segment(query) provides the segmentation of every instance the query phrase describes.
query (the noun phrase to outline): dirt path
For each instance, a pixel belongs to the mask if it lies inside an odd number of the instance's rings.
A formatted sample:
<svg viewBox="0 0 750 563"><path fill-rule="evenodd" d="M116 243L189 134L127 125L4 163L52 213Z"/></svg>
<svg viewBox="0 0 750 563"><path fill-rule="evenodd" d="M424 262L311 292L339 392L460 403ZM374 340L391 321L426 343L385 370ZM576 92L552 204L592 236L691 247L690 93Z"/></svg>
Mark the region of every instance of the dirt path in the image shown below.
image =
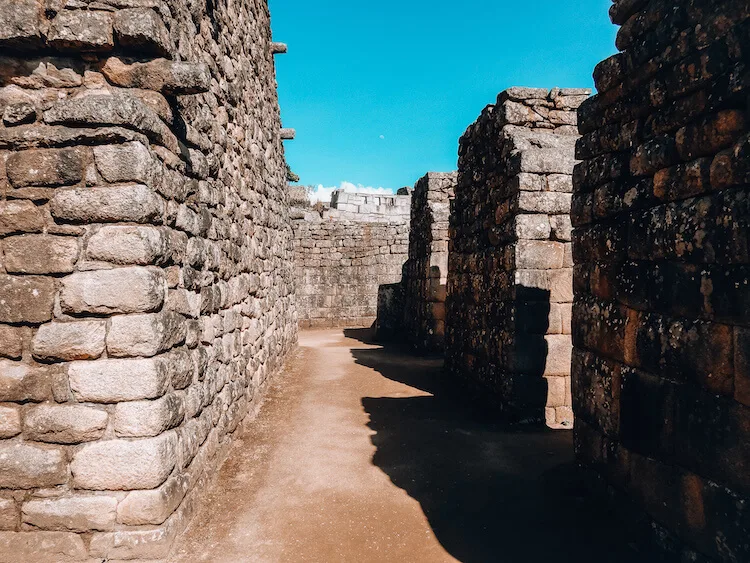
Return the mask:
<svg viewBox="0 0 750 563"><path fill-rule="evenodd" d="M274 384L259 417L237 439L206 502L178 544L170 561L255 562L440 562L631 561L625 542L585 509L569 483L572 442L570 433L539 430L509 430L484 420L437 383L441 365L439 360L416 358L368 343L370 334L363 330L303 331L298 354Z"/></svg>

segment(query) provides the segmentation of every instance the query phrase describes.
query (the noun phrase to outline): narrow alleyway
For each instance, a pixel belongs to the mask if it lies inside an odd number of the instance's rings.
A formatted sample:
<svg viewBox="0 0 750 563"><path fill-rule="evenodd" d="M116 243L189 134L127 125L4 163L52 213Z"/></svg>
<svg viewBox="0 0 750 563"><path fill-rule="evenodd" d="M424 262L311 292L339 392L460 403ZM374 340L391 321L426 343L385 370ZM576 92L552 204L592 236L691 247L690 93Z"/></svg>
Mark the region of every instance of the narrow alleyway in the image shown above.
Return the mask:
<svg viewBox="0 0 750 563"><path fill-rule="evenodd" d="M370 330L351 329L302 332L299 351L273 385L259 417L239 436L196 518L176 546L171 561L254 562L483 562L590 561L625 562L637 559L602 517L583 505L572 478L572 433L504 428L483 418L450 390L440 389L440 360L417 358L370 342Z"/></svg>

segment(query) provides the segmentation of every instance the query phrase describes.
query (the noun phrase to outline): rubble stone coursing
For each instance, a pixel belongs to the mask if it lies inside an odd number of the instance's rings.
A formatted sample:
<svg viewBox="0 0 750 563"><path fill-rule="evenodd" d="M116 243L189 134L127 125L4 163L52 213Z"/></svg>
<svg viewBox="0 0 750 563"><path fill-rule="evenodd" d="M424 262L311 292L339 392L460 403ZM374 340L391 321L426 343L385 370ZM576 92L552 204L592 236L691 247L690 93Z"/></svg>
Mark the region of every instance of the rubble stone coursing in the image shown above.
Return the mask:
<svg viewBox="0 0 750 563"><path fill-rule="evenodd" d="M448 265L448 242L450 202L454 195L457 174L453 173L429 173L417 182L412 194L411 211L411 224L409 236L409 257L403 269L403 299L398 312L403 316L402 333L417 351L442 354L445 334L445 302Z"/></svg>
<svg viewBox="0 0 750 563"><path fill-rule="evenodd" d="M488 106L460 140L458 181L450 223L450 253L448 270L446 312L446 367L450 375L463 380L493 402L504 417L512 420L533 421L545 419L553 427L570 426L573 421L570 397L572 266L570 212L574 150L577 134L575 109L591 93L585 89L546 89L512 88L499 94L496 105Z"/></svg>
<svg viewBox="0 0 750 563"><path fill-rule="evenodd" d="M670 0L645 2L617 1L611 7L612 20L620 26L616 43L620 52L597 66L594 75L599 93L579 108L580 139L576 153L583 161L575 170L572 215L574 227L575 299L573 314L573 386L576 452L593 488L613 501L620 513L643 525L666 551L665 561L749 561L750 557L750 247L750 125L748 109L750 90L750 5L745 1Z"/></svg>
<svg viewBox="0 0 750 563"><path fill-rule="evenodd" d="M293 301L292 232L288 211L268 8L265 1L193 3L152 0L48 1L0 0L0 247L0 559L18 561L111 560L165 558L170 542L188 521L196 501L240 421L257 407L263 385L296 341L296 314Z"/></svg>
<svg viewBox="0 0 750 563"><path fill-rule="evenodd" d="M403 264L408 256L410 196L390 196L340 192L333 193L331 208L320 213L300 207L295 209L294 232L294 254L297 304L300 328L335 327L370 327L376 320L379 286L401 282Z"/></svg>

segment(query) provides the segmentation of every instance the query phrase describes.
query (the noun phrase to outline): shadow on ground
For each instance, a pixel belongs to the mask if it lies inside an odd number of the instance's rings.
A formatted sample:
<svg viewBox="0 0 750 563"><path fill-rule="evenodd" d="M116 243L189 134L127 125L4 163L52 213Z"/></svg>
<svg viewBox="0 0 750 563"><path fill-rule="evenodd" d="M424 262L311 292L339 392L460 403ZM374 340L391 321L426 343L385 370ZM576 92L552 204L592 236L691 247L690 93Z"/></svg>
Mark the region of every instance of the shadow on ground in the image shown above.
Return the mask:
<svg viewBox="0 0 750 563"><path fill-rule="evenodd" d="M568 431L549 431L544 428L513 428L493 421L487 412L476 411L441 378L442 362L438 359L418 359L390 346L386 349L352 349L356 363L373 368L385 377L426 392L433 396L394 398L363 397L362 405L370 417L369 427L375 432L371 440L377 449L372 462L389 476L392 482L419 502L438 540L451 555L463 563L566 562L620 563L649 560L629 548L628 539L621 536L612 517L586 504L577 481L573 463L572 433ZM348 337L372 344L371 330L346 330Z"/></svg>

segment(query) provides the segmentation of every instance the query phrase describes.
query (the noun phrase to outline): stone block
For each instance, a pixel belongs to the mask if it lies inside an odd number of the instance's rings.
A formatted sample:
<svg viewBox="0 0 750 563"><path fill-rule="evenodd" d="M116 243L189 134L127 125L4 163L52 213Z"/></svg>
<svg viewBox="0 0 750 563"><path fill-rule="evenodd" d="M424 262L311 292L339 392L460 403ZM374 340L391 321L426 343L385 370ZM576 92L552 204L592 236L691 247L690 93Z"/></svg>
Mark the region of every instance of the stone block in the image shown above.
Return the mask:
<svg viewBox="0 0 750 563"><path fill-rule="evenodd" d="M6 235L14 233L30 233L41 232L44 227L44 217L41 208L37 207L33 202L24 200L0 201L0 235Z"/></svg>
<svg viewBox="0 0 750 563"><path fill-rule="evenodd" d="M51 487L63 484L68 480L67 460L64 452L61 448L43 447L25 442L14 441L10 442L0 442L0 488L15 489L30 489L42 487Z"/></svg>
<svg viewBox="0 0 750 563"><path fill-rule="evenodd" d="M24 340L24 336L26 332L26 328L4 325L0 325L0 357L4 357L14 359L20 359L22 356Z"/></svg>
<svg viewBox="0 0 750 563"><path fill-rule="evenodd" d="M72 532L40 531L8 532L0 532L0 554L13 554L14 560L6 561L62 563L84 561L88 559L88 552L82 538L79 534Z"/></svg>
<svg viewBox="0 0 750 563"><path fill-rule="evenodd" d="M139 142L131 142L118 145L106 145L93 148L97 168L104 179L109 183L132 182L153 186L155 177L159 172L158 165L148 148Z"/></svg>
<svg viewBox="0 0 750 563"><path fill-rule="evenodd" d="M169 394L152 401L136 401L119 403L115 410L114 427L118 436L125 437L143 437L156 436L179 425L184 418L185 410L182 398L175 394Z"/></svg>
<svg viewBox="0 0 750 563"><path fill-rule="evenodd" d="M105 226L92 235L88 242L85 255L89 259L128 265L130 264L141 265L161 264L169 255L168 242L162 230L154 227L144 226Z"/></svg>
<svg viewBox="0 0 750 563"><path fill-rule="evenodd" d="M186 336L186 320L182 315L168 311L155 314L127 315L113 317L110 321L109 331L107 337L107 349L109 357L152 356L169 349L184 341Z"/></svg>
<svg viewBox="0 0 750 563"><path fill-rule="evenodd" d="M42 530L73 531L77 532L102 531L107 531L114 528L117 505L116 497L100 496L77 496L43 499L32 499L22 504L22 519L24 523Z"/></svg>
<svg viewBox="0 0 750 563"><path fill-rule="evenodd" d="M556 192L520 192L518 196L518 207L519 211L534 213L557 214L565 214L570 213L571 207L571 194Z"/></svg>
<svg viewBox="0 0 750 563"><path fill-rule="evenodd" d="M176 442L174 433L166 433L154 438L147 438L129 441L125 440L107 440L86 445L75 454L71 466L74 487L91 490L122 490L153 489L160 486L168 477L176 462Z"/></svg>
<svg viewBox="0 0 750 563"><path fill-rule="evenodd" d="M37 331L32 341L31 350L35 359L45 361L64 361L97 359L103 353L105 345L106 322L102 320L88 320L73 322L55 322L42 325Z"/></svg>
<svg viewBox="0 0 750 563"><path fill-rule="evenodd" d="M169 372L165 365L155 358L145 359L111 359L88 362L72 362L68 368L70 387L76 399L80 401L102 403L113 403L158 398L166 392L169 382Z"/></svg>
<svg viewBox="0 0 750 563"><path fill-rule="evenodd" d="M72 185L80 182L83 178L84 158L84 151L80 148L44 149L35 149L16 152L9 156L6 163L6 170L8 179L13 187L20 188L30 186L46 186L51 187Z"/></svg>
<svg viewBox="0 0 750 563"><path fill-rule="evenodd" d="M173 48L168 31L158 14L151 8L129 8L117 10L114 17L114 30L119 46L132 50L137 51L139 55L145 53L160 56L168 56Z"/></svg>
<svg viewBox="0 0 750 563"><path fill-rule="evenodd" d="M119 86L130 88L140 88L158 91L170 95L177 95L194 94L207 91L210 83L210 74L207 66L202 64L162 59L158 59L143 63L125 64L117 58L113 57L108 59L102 70L109 81Z"/></svg>
<svg viewBox="0 0 750 563"><path fill-rule="evenodd" d="M133 526L162 524L177 508L187 493L190 483L188 475L181 474L168 479L159 489L144 491L132 491L118 504L117 519L118 523Z"/></svg>
<svg viewBox="0 0 750 563"><path fill-rule="evenodd" d="M88 313L101 314L149 312L159 310L165 298L166 286L162 271L140 267L126 267L110 270L103 270L75 273L63 279L60 295L60 304L64 312L74 314Z"/></svg>
<svg viewBox="0 0 750 563"><path fill-rule="evenodd" d="M42 16L43 12L40 2L33 0L0 0L0 47L31 48L41 45L43 41L42 32Z"/></svg>
<svg viewBox="0 0 750 563"><path fill-rule="evenodd" d="M165 207L163 200L145 185L120 185L122 186L79 188L59 190L54 195L50 203L50 210L53 217L59 220L78 223L123 222L149 223L154 222L161 222Z"/></svg>
<svg viewBox="0 0 750 563"><path fill-rule="evenodd" d="M0 274L0 322L9 323L22 323L39 324L52 319L52 310L55 293L55 280L50 278L37 276L12 276Z"/></svg>
<svg viewBox="0 0 750 563"><path fill-rule="evenodd" d="M64 366L49 366L6 360L0 360L0 402L39 402L47 400L66 400L68 392Z"/></svg>
<svg viewBox="0 0 750 563"><path fill-rule="evenodd" d="M534 239L545 240L549 238L551 232L550 221L550 217L544 214L520 214L515 217L514 222L514 229L516 237L520 239Z"/></svg>
<svg viewBox="0 0 750 563"><path fill-rule="evenodd" d="M19 407L13 406L4 406L0 405L0 439L5 439L13 437L21 433L21 420Z"/></svg>
<svg viewBox="0 0 750 563"><path fill-rule="evenodd" d="M17 530L19 526L19 512L18 507L13 498L0 498L0 531L6 531Z"/></svg>
<svg viewBox="0 0 750 563"><path fill-rule="evenodd" d="M572 352L572 343L570 335L546 335L545 339L547 346L547 355L544 373L545 376L569 376L571 372Z"/></svg>
<svg viewBox="0 0 750 563"><path fill-rule="evenodd" d="M547 398L546 407L557 407L565 405L566 395L565 377L554 376L550 377L545 377L547 384Z"/></svg>
<svg viewBox="0 0 750 563"><path fill-rule="evenodd" d="M564 248L563 244L557 242L537 240L519 240L515 246L515 267L523 269L557 269L563 267Z"/></svg>
<svg viewBox="0 0 750 563"><path fill-rule="evenodd" d="M35 441L68 444L74 444L96 440L102 437L107 426L108 413L103 410L81 405L57 405L43 404L27 410L24 419L24 428L27 438Z"/></svg>
<svg viewBox="0 0 750 563"><path fill-rule="evenodd" d="M9 273L32 274L44 274L67 273L74 271L79 252L77 238L47 235L32 235L6 237L2 242L5 269Z"/></svg>
<svg viewBox="0 0 750 563"><path fill-rule="evenodd" d="M112 13L104 11L84 10L61 10L52 21L48 36L49 43L58 50L75 52L84 51L92 51L97 52L108 51L114 48L114 41L112 25Z"/></svg>

